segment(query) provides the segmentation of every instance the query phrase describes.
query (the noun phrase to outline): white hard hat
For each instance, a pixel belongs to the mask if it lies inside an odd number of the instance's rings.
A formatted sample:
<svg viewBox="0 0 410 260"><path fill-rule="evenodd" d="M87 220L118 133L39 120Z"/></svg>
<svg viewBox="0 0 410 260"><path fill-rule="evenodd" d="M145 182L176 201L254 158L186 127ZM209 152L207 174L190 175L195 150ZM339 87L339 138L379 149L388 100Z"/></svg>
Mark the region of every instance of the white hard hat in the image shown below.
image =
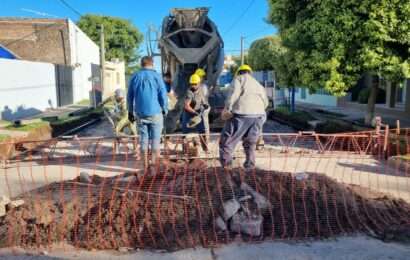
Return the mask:
<svg viewBox="0 0 410 260"><path fill-rule="evenodd" d="M125 97L125 93L123 89L116 89L115 92L115 97L118 98L123 98Z"/></svg>

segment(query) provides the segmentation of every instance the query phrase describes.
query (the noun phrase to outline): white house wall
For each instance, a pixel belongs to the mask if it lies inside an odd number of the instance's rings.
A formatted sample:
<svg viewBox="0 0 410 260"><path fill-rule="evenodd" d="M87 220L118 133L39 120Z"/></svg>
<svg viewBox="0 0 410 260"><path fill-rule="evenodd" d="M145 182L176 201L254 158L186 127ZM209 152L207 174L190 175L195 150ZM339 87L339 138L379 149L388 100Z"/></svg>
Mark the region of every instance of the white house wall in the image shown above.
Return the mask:
<svg viewBox="0 0 410 260"><path fill-rule="evenodd" d="M80 29L71 21L69 21L69 32L71 56L71 66L74 66L73 73L73 93L74 103L89 98L89 93L92 88L92 84L91 80L92 72L91 66L93 64L100 65L99 52L99 47Z"/></svg>
<svg viewBox="0 0 410 260"><path fill-rule="evenodd" d="M0 118L7 120L13 120L22 117L30 116L38 113L52 106L57 107L56 91L55 68L53 64L18 60L0 59Z"/></svg>
<svg viewBox="0 0 410 260"><path fill-rule="evenodd" d="M316 94L309 94L309 90L305 88L306 94L304 99L302 93L302 88L297 88L297 93L295 94L295 98L296 102L310 103L311 104L327 106L336 107L338 104L338 98L332 95L320 94L314 93Z"/></svg>

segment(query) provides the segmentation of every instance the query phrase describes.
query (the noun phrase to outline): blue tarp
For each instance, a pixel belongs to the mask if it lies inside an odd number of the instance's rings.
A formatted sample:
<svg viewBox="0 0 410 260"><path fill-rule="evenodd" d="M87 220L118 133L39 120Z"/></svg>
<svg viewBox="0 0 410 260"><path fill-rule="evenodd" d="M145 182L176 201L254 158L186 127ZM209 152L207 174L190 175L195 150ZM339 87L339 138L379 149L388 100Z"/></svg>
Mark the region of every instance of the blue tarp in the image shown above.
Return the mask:
<svg viewBox="0 0 410 260"><path fill-rule="evenodd" d="M17 59L17 57L10 51L4 47L2 46L0 46L0 58L11 59Z"/></svg>

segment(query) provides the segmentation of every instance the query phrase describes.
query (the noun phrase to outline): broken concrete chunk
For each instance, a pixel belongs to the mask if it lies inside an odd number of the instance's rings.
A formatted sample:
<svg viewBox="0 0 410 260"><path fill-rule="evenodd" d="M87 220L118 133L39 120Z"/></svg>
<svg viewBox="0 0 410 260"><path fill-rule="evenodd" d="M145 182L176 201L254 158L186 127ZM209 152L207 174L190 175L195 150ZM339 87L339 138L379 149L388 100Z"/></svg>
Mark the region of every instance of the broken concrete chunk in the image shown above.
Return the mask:
<svg viewBox="0 0 410 260"><path fill-rule="evenodd" d="M242 233L247 235L256 237L261 235L261 230L263 219L262 215L257 215L247 216L245 213L241 212L237 214L235 214L232 218L232 219L230 227L231 231L239 233Z"/></svg>
<svg viewBox="0 0 410 260"><path fill-rule="evenodd" d="M132 248L126 247L120 247L119 246L118 251L122 253L127 253L133 250Z"/></svg>
<svg viewBox="0 0 410 260"><path fill-rule="evenodd" d="M0 217L2 217L6 215L6 205L10 203L10 199L6 196L5 197L4 195L0 197Z"/></svg>
<svg viewBox="0 0 410 260"><path fill-rule="evenodd" d="M265 209L269 206L269 202L268 201L264 196L257 192L251 187L247 184L243 182L242 184L241 182L241 189L246 192L252 195L253 198L259 209Z"/></svg>
<svg viewBox="0 0 410 260"><path fill-rule="evenodd" d="M1 203L0 204L0 217L2 217L6 215L6 205L5 205Z"/></svg>
<svg viewBox="0 0 410 260"><path fill-rule="evenodd" d="M223 204L224 212L224 220L229 220L232 216L236 214L240 208L241 207L239 202L237 200L233 199L227 201Z"/></svg>
<svg viewBox="0 0 410 260"><path fill-rule="evenodd" d="M239 199L239 202L248 201L246 200L251 200L252 198L252 196L248 195L244 196Z"/></svg>
<svg viewBox="0 0 410 260"><path fill-rule="evenodd" d="M11 201L8 205L9 208L16 208L21 206L24 205L25 201L24 203L24 200L14 200L16 201Z"/></svg>
<svg viewBox="0 0 410 260"><path fill-rule="evenodd" d="M80 177L79 179L81 183L92 183L92 180L90 176L87 172L82 172L80 173Z"/></svg>
<svg viewBox="0 0 410 260"><path fill-rule="evenodd" d="M0 197L0 204L2 204L6 205L12 201L6 196L4 195Z"/></svg>
<svg viewBox="0 0 410 260"><path fill-rule="evenodd" d="M215 221L217 226L221 231L225 231L227 230L227 226L225 222L222 218L223 217L218 216Z"/></svg>
<svg viewBox="0 0 410 260"><path fill-rule="evenodd" d="M303 172L302 172L295 173L295 176L296 180L300 181L305 180L309 178L309 175L307 173Z"/></svg>
<svg viewBox="0 0 410 260"><path fill-rule="evenodd" d="M123 183L131 183L136 181L137 179L138 178L134 175L126 177L124 177L119 179L118 182ZM115 183L115 180L114 181Z"/></svg>

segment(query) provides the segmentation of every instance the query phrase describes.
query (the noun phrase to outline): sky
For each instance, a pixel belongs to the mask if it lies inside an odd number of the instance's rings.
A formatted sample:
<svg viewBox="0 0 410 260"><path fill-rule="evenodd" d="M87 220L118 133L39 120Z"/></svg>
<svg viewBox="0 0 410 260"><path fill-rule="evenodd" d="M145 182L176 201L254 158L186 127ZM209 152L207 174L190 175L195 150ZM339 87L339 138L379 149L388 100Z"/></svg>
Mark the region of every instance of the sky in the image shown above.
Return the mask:
<svg viewBox="0 0 410 260"><path fill-rule="evenodd" d="M89 13L103 15L115 16L131 20L144 35L147 31L148 26L152 25L159 28L164 17L169 14L169 10L176 7L180 8L205 7L210 7L210 17L217 25L225 43L225 52L229 54L239 54L240 46L240 39L241 35L245 36L245 48L248 48L254 40L270 34L274 34L277 30L271 25L267 24L264 20L268 12L268 7L267 0L147 0L64 0L80 14L85 14ZM69 18L74 21L78 20L79 16L75 11L71 10L59 0L0 0L0 16L57 18ZM142 54L146 52L144 43L141 48Z"/></svg>

